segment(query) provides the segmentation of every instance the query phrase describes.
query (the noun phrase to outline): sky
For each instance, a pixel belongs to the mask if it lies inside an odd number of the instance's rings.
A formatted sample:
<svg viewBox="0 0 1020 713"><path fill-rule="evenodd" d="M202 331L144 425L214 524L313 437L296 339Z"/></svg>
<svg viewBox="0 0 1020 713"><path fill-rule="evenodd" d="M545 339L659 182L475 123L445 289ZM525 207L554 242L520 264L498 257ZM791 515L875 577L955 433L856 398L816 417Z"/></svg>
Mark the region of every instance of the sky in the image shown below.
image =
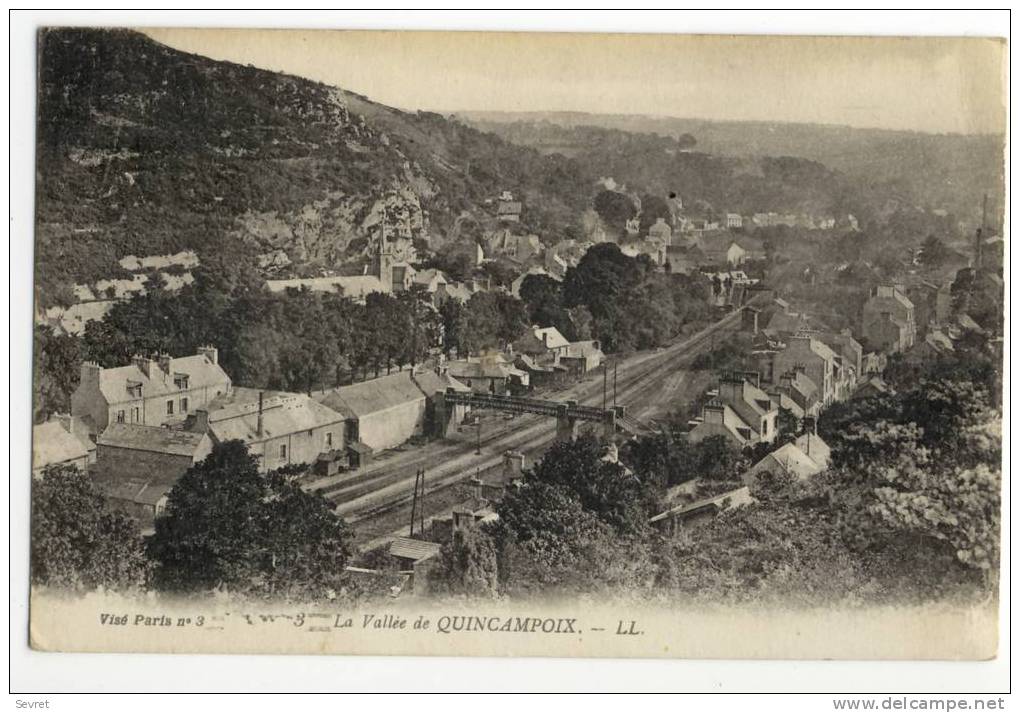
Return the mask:
<svg viewBox="0 0 1020 713"><path fill-rule="evenodd" d="M931 132L1002 133L1005 128L1003 43L992 39L715 36L707 35L429 32L150 28L142 30L161 43L189 52L314 79L364 95L377 102L408 110L455 111L572 111L712 119L819 123Z"/></svg>

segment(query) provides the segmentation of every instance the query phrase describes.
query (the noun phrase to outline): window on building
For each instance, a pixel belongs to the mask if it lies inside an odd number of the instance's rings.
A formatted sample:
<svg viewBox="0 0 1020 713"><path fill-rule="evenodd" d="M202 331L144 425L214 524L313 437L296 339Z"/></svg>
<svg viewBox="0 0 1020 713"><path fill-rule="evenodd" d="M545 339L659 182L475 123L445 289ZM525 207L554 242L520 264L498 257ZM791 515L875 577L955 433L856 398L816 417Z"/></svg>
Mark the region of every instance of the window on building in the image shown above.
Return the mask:
<svg viewBox="0 0 1020 713"><path fill-rule="evenodd" d="M124 423L125 421L125 411L121 410L119 411L118 411L116 419L118 423Z"/></svg>
<svg viewBox="0 0 1020 713"><path fill-rule="evenodd" d="M333 444L333 433L328 431L325 435L325 443L327 448L332 448Z"/></svg>
<svg viewBox="0 0 1020 713"><path fill-rule="evenodd" d="M140 414L140 407L133 407L132 412L132 423L141 423Z"/></svg>
<svg viewBox="0 0 1020 713"><path fill-rule="evenodd" d="M287 455L287 447L285 444L279 446L279 455L280 459L286 459Z"/></svg>
<svg viewBox="0 0 1020 713"><path fill-rule="evenodd" d="M166 403L166 411L167 415L174 415L174 401L169 399Z"/></svg>
<svg viewBox="0 0 1020 713"><path fill-rule="evenodd" d="M182 397L180 401L180 409L181 413L188 413L188 397Z"/></svg>
<svg viewBox="0 0 1020 713"><path fill-rule="evenodd" d="M177 389L186 390L189 388L189 378L187 375L179 374L174 375L174 384Z"/></svg>

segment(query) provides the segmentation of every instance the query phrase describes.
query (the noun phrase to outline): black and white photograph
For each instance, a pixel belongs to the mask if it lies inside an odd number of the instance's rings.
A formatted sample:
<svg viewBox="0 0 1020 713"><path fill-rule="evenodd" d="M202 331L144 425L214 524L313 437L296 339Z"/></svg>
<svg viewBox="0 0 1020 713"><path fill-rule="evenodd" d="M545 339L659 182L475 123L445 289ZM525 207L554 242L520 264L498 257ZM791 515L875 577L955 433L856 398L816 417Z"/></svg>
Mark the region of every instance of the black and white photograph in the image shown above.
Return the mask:
<svg viewBox="0 0 1020 713"><path fill-rule="evenodd" d="M10 474L30 483L30 647L47 652L454 655L714 659L993 659L999 651L1005 357L1008 353L1007 47L1005 37L709 35L47 25L36 30L34 226L11 237L34 244L32 286L31 471Z"/></svg>

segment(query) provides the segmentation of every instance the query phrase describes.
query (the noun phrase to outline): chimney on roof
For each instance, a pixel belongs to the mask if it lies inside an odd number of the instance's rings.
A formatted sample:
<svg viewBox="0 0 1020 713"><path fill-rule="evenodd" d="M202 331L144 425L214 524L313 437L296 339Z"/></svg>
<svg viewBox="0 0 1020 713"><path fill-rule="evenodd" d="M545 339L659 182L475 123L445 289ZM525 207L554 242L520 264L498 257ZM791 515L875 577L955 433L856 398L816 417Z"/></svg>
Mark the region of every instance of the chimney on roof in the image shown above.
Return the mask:
<svg viewBox="0 0 1020 713"><path fill-rule="evenodd" d="M218 364L218 350L215 346L207 345L205 346L200 346L197 350L198 355L205 356L207 360L214 364Z"/></svg>
<svg viewBox="0 0 1020 713"><path fill-rule="evenodd" d="M258 401L257 424L256 433L260 438L263 434L263 392L259 390Z"/></svg>
<svg viewBox="0 0 1020 713"><path fill-rule="evenodd" d="M209 429L209 414L207 409L199 409L195 411L193 424L191 428L192 432L199 433L207 433Z"/></svg>
<svg viewBox="0 0 1020 713"><path fill-rule="evenodd" d="M159 368L164 374L168 374L170 372L171 364L171 358L169 354L164 352L159 354L158 360Z"/></svg>
<svg viewBox="0 0 1020 713"><path fill-rule="evenodd" d="M152 378L153 370L153 360L147 357L137 354L132 357L132 363L138 367L147 378Z"/></svg>
<svg viewBox="0 0 1020 713"><path fill-rule="evenodd" d="M98 385L99 379L102 369L95 361L86 361L82 363L80 370L80 382L83 384L91 384Z"/></svg>
<svg viewBox="0 0 1020 713"><path fill-rule="evenodd" d="M70 414L56 413L54 416L54 420L58 421L65 431L73 435L74 433L74 420Z"/></svg>

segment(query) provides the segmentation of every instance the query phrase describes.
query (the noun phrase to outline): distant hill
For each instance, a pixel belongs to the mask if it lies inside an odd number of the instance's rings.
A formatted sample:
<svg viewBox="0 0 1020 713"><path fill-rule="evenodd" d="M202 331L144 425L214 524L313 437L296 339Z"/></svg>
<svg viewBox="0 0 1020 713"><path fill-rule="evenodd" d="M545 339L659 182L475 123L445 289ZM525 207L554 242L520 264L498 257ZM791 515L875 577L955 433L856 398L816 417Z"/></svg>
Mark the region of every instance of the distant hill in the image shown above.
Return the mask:
<svg viewBox="0 0 1020 713"><path fill-rule="evenodd" d="M333 267L362 256L367 240L384 220L394 232L425 240L432 235L457 235L463 225L477 230L494 221L494 208L485 203L503 190L513 190L525 203L522 228L552 233L586 208L593 178L579 174L574 162L521 147L434 114L402 112L334 87L291 76L187 54L159 44L141 34L125 30L58 29L39 34L39 118L37 144L37 292L43 305L68 300L69 284L118 274L117 260L126 255L166 254L192 248L202 256L230 254L242 257L282 248L295 263Z"/></svg>
<svg viewBox="0 0 1020 713"><path fill-rule="evenodd" d="M694 137L697 151L715 155L736 157L791 156L818 162L855 180L861 187L863 196L879 211L882 196L930 210L945 210L974 225L980 218L982 195L989 192L992 216L1001 222L1004 188L1003 157L1004 137L985 135L942 135L813 124L720 121L633 115L609 115L572 112L474 112L458 112L456 116L477 128L497 134L516 144L575 157L591 150L589 127L655 135L681 140Z"/></svg>

